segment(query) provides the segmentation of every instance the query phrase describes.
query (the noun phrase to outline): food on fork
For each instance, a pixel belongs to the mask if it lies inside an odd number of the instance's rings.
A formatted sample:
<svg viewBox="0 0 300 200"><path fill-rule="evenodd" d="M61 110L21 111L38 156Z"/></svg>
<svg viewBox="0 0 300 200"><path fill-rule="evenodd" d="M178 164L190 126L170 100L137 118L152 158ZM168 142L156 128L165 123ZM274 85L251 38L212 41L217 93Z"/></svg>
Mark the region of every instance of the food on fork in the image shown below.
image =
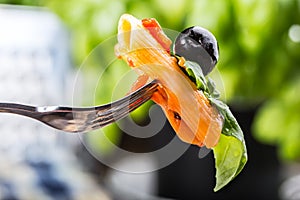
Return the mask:
<svg viewBox="0 0 300 200"><path fill-rule="evenodd" d="M246 163L247 159L246 149L242 132L237 122L230 111L227 105L218 99L218 93L212 80L205 77L214 67L218 59L218 48L217 43L213 35L208 31L199 27L192 27L185 30L178 36L173 46L174 51L171 50L172 42L165 34L156 20L152 18L148 19L139 20L128 14L124 14L120 19L118 27L118 43L115 48L116 55L123 60L140 75L132 87L132 90L139 88L148 82L156 79L159 87L152 97L154 102L160 105L169 121L179 138L183 141L200 147L205 146L213 149L216 163L216 173L217 181L215 190L218 190L224 186L238 174Z"/></svg>

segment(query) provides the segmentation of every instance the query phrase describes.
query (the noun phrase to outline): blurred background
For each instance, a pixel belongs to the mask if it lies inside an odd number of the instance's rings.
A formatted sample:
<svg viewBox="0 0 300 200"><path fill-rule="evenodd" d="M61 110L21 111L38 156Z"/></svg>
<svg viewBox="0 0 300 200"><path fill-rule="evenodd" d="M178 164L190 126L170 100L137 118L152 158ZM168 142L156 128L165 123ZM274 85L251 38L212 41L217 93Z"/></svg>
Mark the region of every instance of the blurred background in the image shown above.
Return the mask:
<svg viewBox="0 0 300 200"><path fill-rule="evenodd" d="M237 198L278 199L300 199L300 57L300 0L275 0L271 1L231 0L226 1L208 0L184 0L170 1L148 0L144 1L130 0L119 1L109 0L0 0L0 100L39 105L73 105L88 106L106 103L125 95L135 77L123 62L115 60L113 48L116 42L117 25L119 17L124 13L129 13L139 18L155 17L163 28L180 32L187 27L197 25L209 29L218 39L220 50L220 60L214 73L218 73L222 80L224 89L222 98L229 104L244 132L248 150L249 160L244 170L234 181L217 193L213 192L215 171L212 152L200 160L198 147L191 146L174 162L158 170L151 170L147 173L126 173L124 169L138 166L146 172L149 167L153 169L161 162L156 157L143 157L143 153L159 149L174 138L174 133L167 121L154 137L141 138L128 134L126 127L130 126L128 119L122 121L123 125L115 124L90 134L75 136L53 130L30 120L10 115L1 115L0 129L2 137L0 144L0 199L157 199L233 199ZM152 121L148 110L153 107L150 101L133 113L130 117L141 126L146 126ZM116 151L118 147L137 154L134 156L121 157ZM161 116L161 110L155 109L156 114ZM120 79L124 80L120 85Z"/></svg>

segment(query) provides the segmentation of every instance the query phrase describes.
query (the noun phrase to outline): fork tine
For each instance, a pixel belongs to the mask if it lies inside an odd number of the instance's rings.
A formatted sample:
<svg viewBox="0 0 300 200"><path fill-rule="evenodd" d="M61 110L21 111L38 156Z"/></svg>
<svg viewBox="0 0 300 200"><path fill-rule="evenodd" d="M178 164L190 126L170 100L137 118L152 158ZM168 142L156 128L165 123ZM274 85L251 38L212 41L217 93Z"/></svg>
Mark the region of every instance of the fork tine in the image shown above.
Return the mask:
<svg viewBox="0 0 300 200"><path fill-rule="evenodd" d="M111 107L114 107L114 110L109 110L109 112L103 113L99 112L97 118L92 122L94 123L92 127L94 129L98 128L99 127L104 126L120 119L124 117L151 98L153 93L156 91L157 86L156 82L153 82L148 84L139 90L135 92L126 99L124 98L117 102L111 104Z"/></svg>

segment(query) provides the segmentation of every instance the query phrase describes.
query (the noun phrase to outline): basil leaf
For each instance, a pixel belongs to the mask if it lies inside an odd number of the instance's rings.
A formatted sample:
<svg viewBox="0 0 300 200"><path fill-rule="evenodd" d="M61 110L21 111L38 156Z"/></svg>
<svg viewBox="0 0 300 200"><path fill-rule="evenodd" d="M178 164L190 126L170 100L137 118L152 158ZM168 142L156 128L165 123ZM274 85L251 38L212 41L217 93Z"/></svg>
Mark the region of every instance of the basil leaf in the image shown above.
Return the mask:
<svg viewBox="0 0 300 200"><path fill-rule="evenodd" d="M216 86L214 82L211 78L208 77L207 81L207 85L210 96L216 99L218 99L220 97L220 93L216 88Z"/></svg>
<svg viewBox="0 0 300 200"><path fill-rule="evenodd" d="M232 136L235 137L241 141L244 141L243 133L235 118L231 112L229 108L226 104L219 100L211 97L208 97L209 100L212 105L216 107L219 112L224 118L224 122L223 126L222 131L221 133L228 136Z"/></svg>
<svg viewBox="0 0 300 200"><path fill-rule="evenodd" d="M247 152L242 130L241 129L232 113L227 105L221 101L213 98L209 98L211 104L217 108L222 116L224 117L224 121L220 139L217 145L213 149L215 159L216 173L216 185L213 191L217 191L228 183L239 174L245 165L247 161Z"/></svg>
<svg viewBox="0 0 300 200"><path fill-rule="evenodd" d="M245 165L247 161L247 152L242 130L238 124L237 120L235 118L227 105L218 99L219 97L219 93L216 89L215 84L212 79L206 79L202 72L201 67L196 63L190 61L186 61L184 65L186 73L190 78L196 85L198 89L203 91L203 92L209 100L212 106L215 106L224 119L223 127L221 133L220 140L216 146L213 149L215 159L216 175L216 185L213 191L217 191L223 187L239 174Z"/></svg>
<svg viewBox="0 0 300 200"><path fill-rule="evenodd" d="M240 173L244 166L247 161L247 155L245 149L245 145L243 141L241 141L235 137L229 136L222 134L221 133L220 139L218 143L213 149L215 161L216 171L216 185L214 189L214 191L218 191L219 190L226 185Z"/></svg>
<svg viewBox="0 0 300 200"><path fill-rule="evenodd" d="M196 86L198 90L206 91L208 90L206 81L205 76L204 76L201 68L197 63L189 61L186 61L185 64L185 69L188 75L193 82L195 82Z"/></svg>
<svg viewBox="0 0 300 200"><path fill-rule="evenodd" d="M215 84L211 78L206 79L203 73L201 68L197 63L190 61L186 61L185 64L185 70L190 79L195 83L198 90L202 90L207 96L215 98L219 98L220 94L218 90L217 91L216 86Z"/></svg>

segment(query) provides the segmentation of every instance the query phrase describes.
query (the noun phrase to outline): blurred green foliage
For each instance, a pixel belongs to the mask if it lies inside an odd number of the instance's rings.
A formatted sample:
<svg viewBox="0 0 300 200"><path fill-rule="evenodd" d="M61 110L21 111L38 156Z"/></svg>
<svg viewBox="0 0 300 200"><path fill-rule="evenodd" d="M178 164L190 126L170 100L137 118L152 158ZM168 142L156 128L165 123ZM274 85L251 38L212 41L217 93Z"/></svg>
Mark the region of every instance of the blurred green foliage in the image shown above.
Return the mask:
<svg viewBox="0 0 300 200"><path fill-rule="evenodd" d="M298 40L292 40L290 30L293 25L300 26L300 0L275 0L271 1L265 0L230 0L226 1L212 0L179 0L175 1L165 0L147 0L143 1L133 0L116 1L112 0L70 0L66 1L56 0L0 0L3 3L27 4L32 5L43 5L57 13L72 31L73 47L76 63L80 65L86 57L99 43L116 34L118 20L121 14L129 13L139 18L153 17L158 20L162 27L179 31L187 27L195 25L203 26L215 34L220 46L220 60L218 67L223 79L226 90L226 98L232 105L249 109L259 105L259 109L253 127L255 137L265 143L278 146L280 157L287 159L300 159L300 99L298 95L300 91L300 44ZM300 37L300 30L292 35ZM114 73L109 75L114 77Z"/></svg>

